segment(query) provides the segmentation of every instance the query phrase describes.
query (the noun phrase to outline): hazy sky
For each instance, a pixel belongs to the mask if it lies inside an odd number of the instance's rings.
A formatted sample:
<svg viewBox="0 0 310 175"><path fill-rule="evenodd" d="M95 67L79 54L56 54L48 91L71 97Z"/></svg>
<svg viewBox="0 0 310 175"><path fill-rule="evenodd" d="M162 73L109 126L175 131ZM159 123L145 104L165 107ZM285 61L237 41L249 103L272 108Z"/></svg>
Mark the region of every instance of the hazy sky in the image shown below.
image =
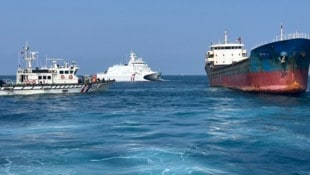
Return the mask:
<svg viewBox="0 0 310 175"><path fill-rule="evenodd" d="M270 41L279 33L280 24L283 23L287 33L298 32L310 33L310 0L304 0L251 0L125 0L0 0L0 75L15 75L18 61L18 53L27 40L32 50L39 51L39 63L45 66L45 57L63 58L76 61L80 67L79 75L84 74L90 74L103 71L113 64L125 63L131 50L135 51L138 57L142 57L153 70L159 70L165 75L177 75L181 74L188 75L204 75L204 56L211 42L218 42L223 40L223 33L226 28L229 33L229 40L234 41L240 36L248 51L261 42Z"/></svg>

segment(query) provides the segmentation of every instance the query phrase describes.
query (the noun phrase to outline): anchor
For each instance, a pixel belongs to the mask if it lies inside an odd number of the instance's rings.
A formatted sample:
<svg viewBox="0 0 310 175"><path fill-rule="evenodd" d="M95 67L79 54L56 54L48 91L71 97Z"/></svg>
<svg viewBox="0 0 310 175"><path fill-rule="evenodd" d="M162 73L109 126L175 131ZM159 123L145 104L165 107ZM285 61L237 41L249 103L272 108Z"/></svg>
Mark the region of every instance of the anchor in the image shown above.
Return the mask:
<svg viewBox="0 0 310 175"><path fill-rule="evenodd" d="M281 64L284 64L286 61L287 52L283 51L280 53L280 55L279 59Z"/></svg>

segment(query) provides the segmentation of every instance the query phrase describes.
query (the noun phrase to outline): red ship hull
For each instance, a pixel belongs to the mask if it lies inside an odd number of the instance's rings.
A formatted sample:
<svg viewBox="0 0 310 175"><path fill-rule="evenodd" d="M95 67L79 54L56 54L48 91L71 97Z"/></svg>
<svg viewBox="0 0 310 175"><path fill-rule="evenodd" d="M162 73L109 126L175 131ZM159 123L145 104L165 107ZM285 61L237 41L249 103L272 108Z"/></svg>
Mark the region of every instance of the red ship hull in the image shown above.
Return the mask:
<svg viewBox="0 0 310 175"><path fill-rule="evenodd" d="M260 72L244 74L235 75L227 76L223 78L215 78L211 80L210 85L213 86L222 86L234 89L238 89L243 91L254 92L274 93L283 94L283 93L292 94L306 91L307 87L308 77L308 71L291 71L289 72Z"/></svg>

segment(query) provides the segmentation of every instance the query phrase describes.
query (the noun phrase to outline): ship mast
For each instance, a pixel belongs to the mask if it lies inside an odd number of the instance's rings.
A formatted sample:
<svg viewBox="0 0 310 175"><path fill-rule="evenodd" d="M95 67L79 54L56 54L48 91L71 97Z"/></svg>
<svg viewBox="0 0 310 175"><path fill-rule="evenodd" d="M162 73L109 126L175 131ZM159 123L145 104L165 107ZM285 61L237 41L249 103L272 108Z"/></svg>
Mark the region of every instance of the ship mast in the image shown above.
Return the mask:
<svg viewBox="0 0 310 175"><path fill-rule="evenodd" d="M29 52L29 53L28 55L29 46L27 41L23 49L24 55L24 59L25 59L27 63L26 62L26 67L27 69L31 69L32 67L32 61L35 60L38 52Z"/></svg>
<svg viewBox="0 0 310 175"><path fill-rule="evenodd" d="M225 30L224 35L224 44L227 44L228 42L228 37L227 30Z"/></svg>
<svg viewBox="0 0 310 175"><path fill-rule="evenodd" d="M130 53L130 61L128 61L132 63L135 62L136 58L136 56L134 52L132 50Z"/></svg>
<svg viewBox="0 0 310 175"><path fill-rule="evenodd" d="M282 42L283 38L283 24L281 22L280 33L280 39Z"/></svg>

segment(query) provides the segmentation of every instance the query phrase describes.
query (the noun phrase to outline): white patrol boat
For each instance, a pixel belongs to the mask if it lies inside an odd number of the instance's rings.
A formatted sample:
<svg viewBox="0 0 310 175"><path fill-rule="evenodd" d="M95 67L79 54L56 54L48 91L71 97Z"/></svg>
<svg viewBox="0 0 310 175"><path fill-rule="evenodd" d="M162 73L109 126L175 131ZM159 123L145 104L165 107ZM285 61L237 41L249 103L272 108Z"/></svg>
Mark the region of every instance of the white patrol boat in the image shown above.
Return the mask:
<svg viewBox="0 0 310 175"><path fill-rule="evenodd" d="M10 80L0 80L0 95L22 95L39 94L62 93L85 93L95 91L106 90L110 84L111 84L115 81L101 81L94 76L92 77L88 76L84 76L80 79L76 74L79 68L73 61L70 65L66 60L63 65L60 65L56 62L63 59L47 59L47 61L52 61L52 65L49 67L43 67L41 68L37 67L33 68L32 62L37 59L38 52L28 52L30 47L26 44L21 53L26 63L25 69L19 65L16 76L16 81Z"/></svg>
<svg viewBox="0 0 310 175"><path fill-rule="evenodd" d="M107 71L103 72L97 74L97 78L101 80L114 80L118 82L124 82L145 81L160 81L161 79L161 72L156 72L152 71L150 67L144 62L142 58L138 58L135 53L132 50L130 54L130 59L128 63L129 64L122 64L114 65L111 67L109 67Z"/></svg>

